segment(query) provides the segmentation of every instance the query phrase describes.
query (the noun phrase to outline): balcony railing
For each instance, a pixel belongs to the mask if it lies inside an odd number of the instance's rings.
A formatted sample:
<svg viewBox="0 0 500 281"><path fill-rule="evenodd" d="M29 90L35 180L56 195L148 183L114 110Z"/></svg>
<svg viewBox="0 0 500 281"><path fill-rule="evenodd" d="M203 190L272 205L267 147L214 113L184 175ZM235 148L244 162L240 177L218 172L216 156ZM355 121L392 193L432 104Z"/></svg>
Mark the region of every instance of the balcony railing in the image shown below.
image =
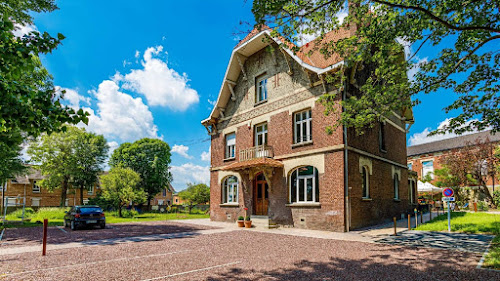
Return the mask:
<svg viewBox="0 0 500 281"><path fill-rule="evenodd" d="M257 158L263 158L267 157L270 158L274 157L274 155L272 147L270 146L260 145L262 146L257 146L241 150L240 149L239 156L239 161L245 161Z"/></svg>

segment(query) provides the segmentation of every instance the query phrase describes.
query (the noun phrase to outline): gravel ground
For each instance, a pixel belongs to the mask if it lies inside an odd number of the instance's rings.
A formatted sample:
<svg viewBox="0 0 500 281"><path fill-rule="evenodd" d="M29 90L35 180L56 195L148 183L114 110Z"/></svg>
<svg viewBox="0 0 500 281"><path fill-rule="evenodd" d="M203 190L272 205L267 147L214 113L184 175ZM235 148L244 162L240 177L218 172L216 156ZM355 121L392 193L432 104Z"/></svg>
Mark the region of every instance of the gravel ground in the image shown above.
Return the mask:
<svg viewBox="0 0 500 281"><path fill-rule="evenodd" d="M217 280L468 280L495 281L500 280L500 272L475 269L481 255L470 253L435 249L403 247L391 245L312 238L237 230L229 232L150 242L131 243L108 246L92 246L70 249L48 251L46 258L37 253L0 256L0 280L24 280Z"/></svg>
<svg viewBox="0 0 500 281"><path fill-rule="evenodd" d="M139 236L157 234L173 233L186 232L205 229L213 229L213 227L187 224L182 224L166 221L155 221L151 222L141 222L112 224L108 224L104 230L97 227L92 229L79 229L73 232L68 228L63 228L66 232L61 230L56 227L49 227L47 235L47 243L52 244L98 240L102 239L115 238ZM6 229L3 239L0 242L0 247L13 247L38 245L42 243L43 227L29 227L25 228L12 228Z"/></svg>

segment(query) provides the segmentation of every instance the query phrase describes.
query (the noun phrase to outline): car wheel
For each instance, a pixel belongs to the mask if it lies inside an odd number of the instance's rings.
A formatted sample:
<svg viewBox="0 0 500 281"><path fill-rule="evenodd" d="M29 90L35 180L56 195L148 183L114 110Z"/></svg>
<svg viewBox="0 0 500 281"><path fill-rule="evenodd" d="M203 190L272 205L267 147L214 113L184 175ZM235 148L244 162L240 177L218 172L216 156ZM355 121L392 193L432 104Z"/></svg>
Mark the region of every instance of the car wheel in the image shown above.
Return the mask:
<svg viewBox="0 0 500 281"><path fill-rule="evenodd" d="M64 227L67 228L68 226L68 221L66 220L64 220Z"/></svg>
<svg viewBox="0 0 500 281"><path fill-rule="evenodd" d="M105 227L105 223L101 223L100 226L101 229L104 229Z"/></svg>
<svg viewBox="0 0 500 281"><path fill-rule="evenodd" d="M71 230L76 230L76 226L74 221L72 221L71 220L70 225Z"/></svg>

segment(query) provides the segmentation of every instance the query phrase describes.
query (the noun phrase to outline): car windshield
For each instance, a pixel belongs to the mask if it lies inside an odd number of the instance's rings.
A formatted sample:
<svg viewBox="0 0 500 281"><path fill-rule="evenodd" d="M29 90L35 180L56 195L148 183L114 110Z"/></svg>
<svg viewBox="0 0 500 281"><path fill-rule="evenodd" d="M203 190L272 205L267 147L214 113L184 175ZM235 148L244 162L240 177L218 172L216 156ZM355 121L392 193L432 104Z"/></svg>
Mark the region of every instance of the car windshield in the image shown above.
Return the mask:
<svg viewBox="0 0 500 281"><path fill-rule="evenodd" d="M83 213L98 212L102 212L102 209L98 207L82 207L81 209L80 207L80 212Z"/></svg>

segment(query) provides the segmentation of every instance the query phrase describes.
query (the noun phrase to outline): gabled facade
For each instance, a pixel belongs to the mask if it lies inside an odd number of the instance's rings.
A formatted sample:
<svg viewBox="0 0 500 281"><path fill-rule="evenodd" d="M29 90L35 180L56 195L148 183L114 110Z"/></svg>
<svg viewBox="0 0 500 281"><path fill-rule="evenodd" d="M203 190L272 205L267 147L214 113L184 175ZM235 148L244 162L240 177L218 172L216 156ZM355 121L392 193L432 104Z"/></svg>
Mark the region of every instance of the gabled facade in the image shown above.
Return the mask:
<svg viewBox="0 0 500 281"><path fill-rule="evenodd" d="M344 62L338 55L326 60L319 56L305 56L306 51L296 54L279 47L280 39L270 37L270 32L255 30L233 50L217 102L210 116L202 122L211 136L211 201L210 212L212 221L234 221L247 210L249 215L268 217L270 225L289 225L304 228L344 231L370 225L400 216L413 206L409 203L408 172L406 165L406 142L405 119L396 113L361 136L357 136L354 131L339 127L330 134L325 133L326 127L335 123L338 117L333 114L325 116L325 108L317 101L324 93L336 93L337 110L341 110L340 101L344 95L356 89L347 86L345 92L334 88L323 79L326 72L339 71ZM327 34L329 40L349 36L352 31L342 30Z"/></svg>
<svg viewBox="0 0 500 281"><path fill-rule="evenodd" d="M175 191L173 187L172 187L170 183L168 183L167 187L166 187L159 193L153 198L152 206L170 206L174 204L174 199L173 199Z"/></svg>

